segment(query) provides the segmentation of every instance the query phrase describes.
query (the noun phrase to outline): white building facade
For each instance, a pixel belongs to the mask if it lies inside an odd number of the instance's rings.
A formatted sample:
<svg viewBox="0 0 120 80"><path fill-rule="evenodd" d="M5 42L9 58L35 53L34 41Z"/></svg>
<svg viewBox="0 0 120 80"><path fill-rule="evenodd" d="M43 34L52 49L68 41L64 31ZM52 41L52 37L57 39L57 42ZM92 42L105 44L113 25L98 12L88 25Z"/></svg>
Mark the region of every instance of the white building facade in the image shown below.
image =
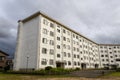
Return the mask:
<svg viewBox="0 0 120 80"><path fill-rule="evenodd" d="M109 65L120 65L119 61L120 57L120 47L119 49L120 45L112 45L98 44L69 28L60 23L44 14L40 12L38 12L20 21L19 20L17 44L15 56L14 65L14 70L29 69L35 69L33 70L43 69L48 66L54 67L54 68L58 67L69 68L83 68L81 69L88 68L101 68L105 67Z"/></svg>

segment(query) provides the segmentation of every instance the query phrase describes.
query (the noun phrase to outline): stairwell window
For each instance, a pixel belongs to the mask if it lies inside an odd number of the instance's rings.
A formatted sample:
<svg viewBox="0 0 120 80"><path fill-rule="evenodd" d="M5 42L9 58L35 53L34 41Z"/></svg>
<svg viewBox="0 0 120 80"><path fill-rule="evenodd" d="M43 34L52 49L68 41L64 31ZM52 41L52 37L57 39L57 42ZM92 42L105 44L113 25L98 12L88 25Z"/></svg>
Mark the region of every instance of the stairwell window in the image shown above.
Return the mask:
<svg viewBox="0 0 120 80"><path fill-rule="evenodd" d="M50 40L49 43L50 45L54 45L54 41L52 40Z"/></svg>
<svg viewBox="0 0 120 80"><path fill-rule="evenodd" d="M48 39L44 38L42 40L43 43L47 44L47 40Z"/></svg>
<svg viewBox="0 0 120 80"><path fill-rule="evenodd" d="M44 34L48 34L48 33L47 29L43 28L43 32Z"/></svg>
<svg viewBox="0 0 120 80"><path fill-rule="evenodd" d="M43 19L43 24L48 25L50 23L45 19Z"/></svg>
<svg viewBox="0 0 120 80"><path fill-rule="evenodd" d="M66 31L67 30L63 29L63 33L66 33Z"/></svg>
<svg viewBox="0 0 120 80"><path fill-rule="evenodd" d="M42 48L42 52L43 54L47 54L47 49L46 48Z"/></svg>
<svg viewBox="0 0 120 80"><path fill-rule="evenodd" d="M57 45L57 48L60 49L60 45Z"/></svg>
<svg viewBox="0 0 120 80"><path fill-rule="evenodd" d="M47 64L47 60L46 59L42 59L41 63L42 65L46 65Z"/></svg>
<svg viewBox="0 0 120 80"><path fill-rule="evenodd" d="M54 36L54 32L50 31L50 36Z"/></svg>
<svg viewBox="0 0 120 80"><path fill-rule="evenodd" d="M50 65L53 65L54 63L53 59L50 59L49 62Z"/></svg>
<svg viewBox="0 0 120 80"><path fill-rule="evenodd" d="M57 31L58 32L60 33L60 30L58 28Z"/></svg>
<svg viewBox="0 0 120 80"><path fill-rule="evenodd" d="M57 58L60 58L60 54L57 54Z"/></svg>
<svg viewBox="0 0 120 80"><path fill-rule="evenodd" d="M57 40L60 41L60 37L57 37Z"/></svg>
<svg viewBox="0 0 120 80"><path fill-rule="evenodd" d="M52 23L50 23L50 27L53 28L54 28L54 24Z"/></svg>
<svg viewBox="0 0 120 80"><path fill-rule="evenodd" d="M54 50L52 49L50 49L50 54L53 55L54 54Z"/></svg>

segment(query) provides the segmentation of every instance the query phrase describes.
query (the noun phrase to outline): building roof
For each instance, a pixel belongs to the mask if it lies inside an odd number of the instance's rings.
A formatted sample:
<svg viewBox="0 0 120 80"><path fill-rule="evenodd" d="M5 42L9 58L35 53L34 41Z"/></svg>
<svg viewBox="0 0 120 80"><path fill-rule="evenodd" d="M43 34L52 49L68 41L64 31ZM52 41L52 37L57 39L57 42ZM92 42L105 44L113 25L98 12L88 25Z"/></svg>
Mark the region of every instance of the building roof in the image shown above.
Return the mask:
<svg viewBox="0 0 120 80"><path fill-rule="evenodd" d="M101 46L120 46L120 44L98 44Z"/></svg>
<svg viewBox="0 0 120 80"><path fill-rule="evenodd" d="M0 53L5 54L3 55L10 56L8 54L0 50Z"/></svg>
<svg viewBox="0 0 120 80"><path fill-rule="evenodd" d="M115 46L113 45L119 45L120 47L120 44L100 44L95 42L88 38L84 36L78 32L66 26L54 19L50 17L44 13L40 11L37 12L32 15L27 17L27 18L17 21L19 22L23 22L23 23L28 21L33 18L38 16L41 15L45 17L58 24L71 31L77 34L78 35L79 35L88 40L98 45L107 45L105 46L110 45L111 47L111 45Z"/></svg>

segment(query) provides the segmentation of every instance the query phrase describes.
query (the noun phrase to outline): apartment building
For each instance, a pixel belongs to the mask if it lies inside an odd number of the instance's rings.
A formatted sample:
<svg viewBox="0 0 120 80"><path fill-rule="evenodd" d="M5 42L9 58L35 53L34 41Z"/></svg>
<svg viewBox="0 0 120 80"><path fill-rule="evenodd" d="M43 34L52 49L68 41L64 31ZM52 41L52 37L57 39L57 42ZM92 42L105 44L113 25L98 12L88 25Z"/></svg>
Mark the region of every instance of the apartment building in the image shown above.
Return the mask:
<svg viewBox="0 0 120 80"><path fill-rule="evenodd" d="M115 64L119 64L119 60L120 56L117 56L120 54L119 51L118 47L116 52L117 57L113 55L115 55L113 51L114 46L116 46L117 48L117 45L113 45L113 46L109 45L99 44L91 40L77 32L64 25L53 19L49 17L43 13L39 12L36 13L22 20L19 20L18 23L19 23L18 28L18 34L16 51L15 55L14 66L14 70L27 69L32 69L36 70L46 68L44 67L50 66L56 68L56 67L71 68L80 68L84 69L89 68L101 68L106 66L106 65L114 63ZM104 55L108 55L108 58L106 57L105 56L105 60L108 59L108 62L106 60L105 62L103 61L104 57L101 57ZM107 53L105 53L105 49L100 48L106 46L107 48ZM111 50L109 50L110 46L112 49L112 54L110 54ZM110 62L110 60L113 60L113 62ZM115 57L113 58L111 58L111 56ZM102 51L103 49L103 53ZM116 60L117 58L117 62Z"/></svg>
<svg viewBox="0 0 120 80"><path fill-rule="evenodd" d="M113 44L100 44L99 47L100 61L101 68L102 67L111 67L109 68L114 67L116 67L114 66L120 67L120 45L115 44L117 45Z"/></svg>

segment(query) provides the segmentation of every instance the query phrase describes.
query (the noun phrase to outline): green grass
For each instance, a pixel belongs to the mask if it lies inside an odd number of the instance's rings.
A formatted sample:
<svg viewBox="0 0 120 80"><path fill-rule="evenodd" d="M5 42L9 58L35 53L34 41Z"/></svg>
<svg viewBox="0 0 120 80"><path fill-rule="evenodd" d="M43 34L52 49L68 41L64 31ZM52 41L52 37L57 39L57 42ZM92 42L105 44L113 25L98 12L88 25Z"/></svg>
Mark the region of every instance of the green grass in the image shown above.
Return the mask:
<svg viewBox="0 0 120 80"><path fill-rule="evenodd" d="M111 73L104 76L113 77L120 77L120 72L115 72Z"/></svg>
<svg viewBox="0 0 120 80"><path fill-rule="evenodd" d="M36 80L40 79L53 78L68 78L69 77L70 79L70 76L62 75L33 75L19 74L10 74L0 73L0 80Z"/></svg>
<svg viewBox="0 0 120 80"><path fill-rule="evenodd" d="M32 75L18 74L10 74L0 73L0 80L81 80L79 78L81 77L74 77L63 75ZM98 78L92 80L96 80L100 78L100 79L104 79L105 78L107 80L111 79L112 77L114 80L118 80L119 79L115 79L119 77L120 79L120 72L114 72L109 74L108 74ZM86 79L84 80L88 80L90 79Z"/></svg>
<svg viewBox="0 0 120 80"><path fill-rule="evenodd" d="M22 77L19 75L7 74L0 73L0 80L22 80Z"/></svg>

